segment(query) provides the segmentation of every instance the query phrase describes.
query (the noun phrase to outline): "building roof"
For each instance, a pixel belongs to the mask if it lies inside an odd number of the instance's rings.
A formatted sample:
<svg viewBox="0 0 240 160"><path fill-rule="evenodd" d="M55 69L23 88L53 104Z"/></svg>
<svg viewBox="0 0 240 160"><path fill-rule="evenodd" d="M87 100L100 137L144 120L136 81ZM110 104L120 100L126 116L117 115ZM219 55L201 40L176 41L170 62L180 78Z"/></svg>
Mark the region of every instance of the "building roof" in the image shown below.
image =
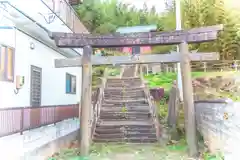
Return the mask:
<svg viewBox="0 0 240 160"><path fill-rule="evenodd" d="M142 32L148 32L157 30L157 25L147 25L143 26L135 26L125 27L121 27L116 30L116 32L121 33L127 33Z"/></svg>
<svg viewBox="0 0 240 160"><path fill-rule="evenodd" d="M70 48L58 48L55 43L55 41L50 38L48 33L52 32L46 28L39 23L35 21L35 20L28 16L23 12L18 9L14 8L9 2L2 2L6 8L6 11L3 12L3 16L4 15L1 21L1 25L4 26L6 27L4 28L9 28L9 26L12 28L16 28L34 39L35 39L47 46L53 49L64 56L69 57L71 57L78 56L80 51L78 53L78 50L82 50L83 49L78 49L77 51ZM2 23L6 21L7 23ZM0 5L1 7L1 2Z"/></svg>

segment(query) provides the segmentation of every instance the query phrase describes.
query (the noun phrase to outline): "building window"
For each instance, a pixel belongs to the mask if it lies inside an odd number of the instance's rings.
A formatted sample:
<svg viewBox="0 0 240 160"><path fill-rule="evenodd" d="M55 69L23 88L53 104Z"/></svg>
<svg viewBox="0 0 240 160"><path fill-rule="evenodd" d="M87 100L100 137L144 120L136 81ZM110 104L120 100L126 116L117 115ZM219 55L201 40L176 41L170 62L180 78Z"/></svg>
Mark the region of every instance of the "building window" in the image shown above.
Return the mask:
<svg viewBox="0 0 240 160"><path fill-rule="evenodd" d="M1 45L0 46L0 81L6 81L13 82L14 80L14 58L15 55L14 51L16 51L12 48L7 46Z"/></svg>
<svg viewBox="0 0 240 160"><path fill-rule="evenodd" d="M76 94L76 76L74 76L68 73L66 73L66 93L71 94Z"/></svg>
<svg viewBox="0 0 240 160"><path fill-rule="evenodd" d="M42 69L38 67L34 66L31 65L31 76L30 83L31 81L30 86L30 102L31 106L41 106L42 89Z"/></svg>

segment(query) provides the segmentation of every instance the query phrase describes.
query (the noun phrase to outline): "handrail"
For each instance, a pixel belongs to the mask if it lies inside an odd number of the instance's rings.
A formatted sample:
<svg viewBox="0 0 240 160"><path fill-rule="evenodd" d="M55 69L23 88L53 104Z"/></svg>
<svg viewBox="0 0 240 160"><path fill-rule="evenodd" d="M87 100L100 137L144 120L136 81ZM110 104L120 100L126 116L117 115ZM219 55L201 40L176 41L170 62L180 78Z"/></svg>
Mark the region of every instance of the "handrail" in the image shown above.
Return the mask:
<svg viewBox="0 0 240 160"><path fill-rule="evenodd" d="M91 139L93 138L93 134L94 134L97 122L100 115L100 112L102 104L102 100L103 98L105 85L108 74L108 69L106 68L104 72L104 77L103 75L102 82L100 88L98 88L98 93L97 97L98 97L96 102L92 108L94 110L92 110L93 112L91 122Z"/></svg>
<svg viewBox="0 0 240 160"><path fill-rule="evenodd" d="M158 113L157 112L156 104L154 104L154 100L150 93L148 86L144 83L144 79L142 75L140 73L140 77L143 83L145 96L149 105L150 109L150 112L153 117L153 119L156 129L156 135L159 140L160 133L159 135L160 132L159 127Z"/></svg>
<svg viewBox="0 0 240 160"><path fill-rule="evenodd" d="M156 132L156 133L158 140L160 135L159 124L160 124L158 119L158 115L157 111L156 104L154 104L154 100L149 91L149 89L145 84L144 91L144 92L147 98L148 103L150 107L150 111L153 116L154 124L155 122Z"/></svg>

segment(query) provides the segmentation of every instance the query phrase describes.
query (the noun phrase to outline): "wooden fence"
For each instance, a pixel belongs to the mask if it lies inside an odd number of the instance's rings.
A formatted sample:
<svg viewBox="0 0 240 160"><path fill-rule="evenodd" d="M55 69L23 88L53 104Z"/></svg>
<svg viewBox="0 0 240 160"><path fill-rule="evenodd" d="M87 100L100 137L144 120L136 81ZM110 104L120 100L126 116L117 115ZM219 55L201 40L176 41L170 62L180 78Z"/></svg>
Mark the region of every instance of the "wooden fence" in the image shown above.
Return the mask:
<svg viewBox="0 0 240 160"><path fill-rule="evenodd" d="M191 62L191 67L192 71L197 72L211 72L232 71L236 71L240 70L240 60L216 60L218 61L196 62ZM158 64L154 64L144 65L145 67L144 71L146 72L144 73L151 72L155 73L160 72L177 72L177 64L175 63L160 63Z"/></svg>

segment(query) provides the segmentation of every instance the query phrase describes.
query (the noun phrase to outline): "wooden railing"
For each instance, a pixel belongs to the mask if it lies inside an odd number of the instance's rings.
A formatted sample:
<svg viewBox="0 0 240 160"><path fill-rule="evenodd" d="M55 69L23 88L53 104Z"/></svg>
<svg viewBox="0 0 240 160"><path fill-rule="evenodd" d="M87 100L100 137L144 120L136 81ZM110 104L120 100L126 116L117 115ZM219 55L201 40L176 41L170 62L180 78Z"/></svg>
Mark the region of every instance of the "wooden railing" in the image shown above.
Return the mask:
<svg viewBox="0 0 240 160"><path fill-rule="evenodd" d="M150 89L149 89L147 84L145 83L143 75L141 72L141 65L137 65L136 67L138 68L138 72L137 72L141 79L143 83L145 96L149 105L150 109L150 112L153 117L154 124L156 128L156 135L159 140L160 138L160 127L159 129L160 123L158 117L158 112L157 107L153 98L150 93Z"/></svg>
<svg viewBox="0 0 240 160"><path fill-rule="evenodd" d="M191 70L194 72L212 72L231 71L239 71L240 69L240 60L215 60L217 61L212 61L200 62L202 61L196 62L191 62ZM147 70L152 70L152 72L177 72L177 64L175 63L158 63L160 64L144 65L143 66L149 66L148 69L145 68L147 67L144 67L146 71Z"/></svg>
<svg viewBox="0 0 240 160"><path fill-rule="evenodd" d="M101 77L102 82L100 87L98 89L96 96L96 103L93 105L92 112L93 113L91 119L91 140L93 136L93 134L94 134L97 122L100 115L101 105L102 107L102 101L103 99L105 86L107 77L108 77L108 69L106 68L104 72L104 74L102 78Z"/></svg>
<svg viewBox="0 0 240 160"><path fill-rule="evenodd" d="M156 128L156 133L158 140L160 137L160 127L159 129L160 123L158 117L158 112L157 107L153 98L150 93L148 86L145 83L144 86L144 91L147 101L149 105L151 114L152 114L154 123Z"/></svg>
<svg viewBox="0 0 240 160"><path fill-rule="evenodd" d="M79 105L77 104L71 104L67 105L54 105L50 106L30 107L26 107L4 108L0 108L0 137L6 136L17 133L23 134L23 132L29 130L48 125L52 124L56 124L56 123L67 119L78 118L79 109ZM98 96L98 90L94 92L93 91L92 99L93 103L95 103Z"/></svg>

